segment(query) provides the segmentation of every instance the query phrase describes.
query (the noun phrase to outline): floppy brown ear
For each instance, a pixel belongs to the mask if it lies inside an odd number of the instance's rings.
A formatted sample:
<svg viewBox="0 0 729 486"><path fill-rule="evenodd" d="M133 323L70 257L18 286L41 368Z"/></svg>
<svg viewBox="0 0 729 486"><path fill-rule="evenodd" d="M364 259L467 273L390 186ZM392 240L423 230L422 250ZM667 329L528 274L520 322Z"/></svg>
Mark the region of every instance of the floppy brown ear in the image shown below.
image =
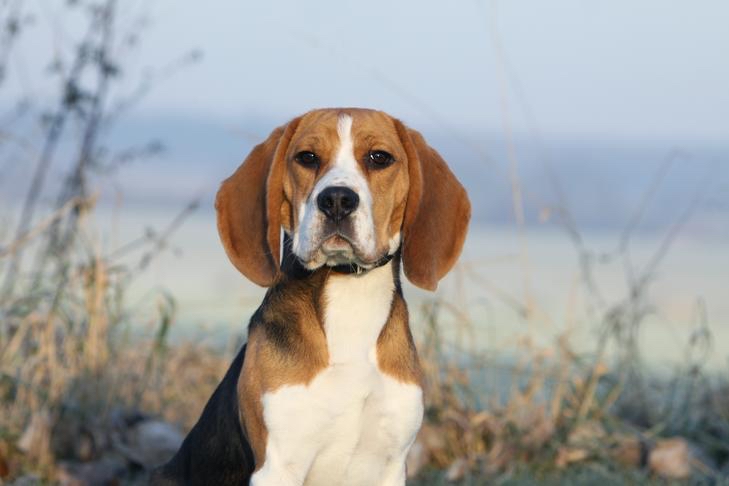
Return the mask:
<svg viewBox="0 0 729 486"><path fill-rule="evenodd" d="M406 127L400 122L396 120L396 126L408 158L408 169L410 184L403 225L403 238L402 257L405 274L412 283L424 289L435 290L439 281L452 268L461 252L466 235L470 218L471 206L465 190L450 170L441 156L428 145L420 133Z"/></svg>
<svg viewBox="0 0 729 486"><path fill-rule="evenodd" d="M272 285L279 276L280 257L281 207L284 201L283 190L284 159L288 144L298 124L299 118L286 125L276 128L264 142L254 147L241 166L227 179L222 183L216 198L217 224L220 237L229 259L239 271L256 284L267 287Z"/></svg>

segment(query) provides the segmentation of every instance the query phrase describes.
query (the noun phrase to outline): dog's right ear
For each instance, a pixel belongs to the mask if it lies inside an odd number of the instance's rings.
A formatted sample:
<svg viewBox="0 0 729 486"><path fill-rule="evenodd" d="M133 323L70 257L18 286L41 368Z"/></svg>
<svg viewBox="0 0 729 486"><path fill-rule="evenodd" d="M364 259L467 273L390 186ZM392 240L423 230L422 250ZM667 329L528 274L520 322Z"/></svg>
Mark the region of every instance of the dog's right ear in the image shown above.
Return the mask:
<svg viewBox="0 0 729 486"><path fill-rule="evenodd" d="M279 277L280 269L281 208L284 201L283 184L286 151L300 119L296 118L286 125L275 129L264 142L254 147L241 166L227 179L223 182L217 194L215 205L217 213L217 224L220 237L229 258L236 268L254 283L269 288Z"/></svg>

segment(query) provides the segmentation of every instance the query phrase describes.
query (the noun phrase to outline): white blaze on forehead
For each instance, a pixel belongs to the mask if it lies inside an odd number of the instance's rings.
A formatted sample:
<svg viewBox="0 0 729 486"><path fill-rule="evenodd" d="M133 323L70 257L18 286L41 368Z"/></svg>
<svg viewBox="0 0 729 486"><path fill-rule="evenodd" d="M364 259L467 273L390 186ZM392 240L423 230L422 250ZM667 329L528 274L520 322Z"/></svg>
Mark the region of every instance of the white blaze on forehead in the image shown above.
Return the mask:
<svg viewBox="0 0 729 486"><path fill-rule="evenodd" d="M314 191L316 194L326 187L339 185L347 187L355 191L360 198L360 200L366 207L366 211L371 213L371 207L372 201L369 186L357 162L354 152L354 144L352 134L352 117L347 114L341 114L338 119L337 126L337 132L339 139L339 145L337 150L332 168L322 177Z"/></svg>
<svg viewBox="0 0 729 486"><path fill-rule="evenodd" d="M371 197L368 184L357 162L354 152L354 143L352 135L352 125L353 121L351 116L347 114L340 114L337 123L337 134L339 139L339 143L335 153L332 167L329 170L319 181L313 191L314 196L326 187L335 186L345 186L355 191L361 199L366 198L366 203L371 205Z"/></svg>
<svg viewBox="0 0 729 486"><path fill-rule="evenodd" d="M340 143L337 158L337 163L344 156L351 154L351 159L354 160L354 150L351 130L352 126L352 116L345 114L343 114L338 116L337 131Z"/></svg>

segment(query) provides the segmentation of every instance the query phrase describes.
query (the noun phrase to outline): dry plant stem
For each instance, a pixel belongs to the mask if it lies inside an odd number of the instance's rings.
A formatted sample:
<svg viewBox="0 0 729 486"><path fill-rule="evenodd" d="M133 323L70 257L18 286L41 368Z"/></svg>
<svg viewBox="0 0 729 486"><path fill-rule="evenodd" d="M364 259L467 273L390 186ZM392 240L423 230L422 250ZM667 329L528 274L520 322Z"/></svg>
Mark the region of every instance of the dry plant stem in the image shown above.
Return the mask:
<svg viewBox="0 0 729 486"><path fill-rule="evenodd" d="M79 51L76 57L67 77L64 81L65 90L61 95L58 107L55 111L50 120L39 159L23 204L15 233L14 240L22 239L32 223L39 197L42 193L45 180L52 162L66 122L73 108L69 106L67 98L68 92L77 82L84 69L86 61ZM10 260L5 270L5 278L0 293L0 302L6 301L13 292L22 260L22 252L18 251L10 255ZM89 28L85 36L83 43L87 42L93 32L93 28Z"/></svg>
<svg viewBox="0 0 729 486"><path fill-rule="evenodd" d="M157 235L152 237L144 236L133 240L123 245L117 249L109 253L105 258L109 261L114 261L141 248L151 245L151 249L144 253L140 259L136 269L140 270L147 266L150 259L165 248L176 231L199 206L200 202L200 198L196 198L191 201L177 214L166 228Z"/></svg>
<svg viewBox="0 0 729 486"><path fill-rule="evenodd" d="M75 166L62 191L57 204L61 205L71 197L78 196L85 198L88 190L88 174L89 167L92 162L93 152L97 147L97 139L102 128L101 121L111 78L114 74L111 52L116 0L107 0L99 12L95 23L101 37L98 47L98 57L95 61L94 66L98 79L98 83L94 91L90 95L91 103L84 121L84 130L78 158ZM50 254L62 258L72 243L76 230L77 220L81 212L81 207L70 214L65 226L65 230L60 230L61 222L57 222L50 228L49 246L41 256L36 274L36 279L40 277L41 269L45 266L44 261ZM64 265L60 264L57 269L62 272Z"/></svg>
<svg viewBox="0 0 729 486"><path fill-rule="evenodd" d="M100 256L100 249L95 245L94 260L86 278L91 280L87 284L89 289L86 293L86 311L89 317L88 328L88 337L84 349L86 355L85 361L94 373L100 372L106 364L108 357L108 350L106 345L108 337L108 321L103 310L103 300L107 292L107 276L104 263Z"/></svg>
<svg viewBox="0 0 729 486"><path fill-rule="evenodd" d="M519 317L527 319L528 310L527 307L516 298L490 281L482 275L481 275L474 270L467 270L470 279L490 292L503 303L513 310Z"/></svg>
<svg viewBox="0 0 729 486"><path fill-rule="evenodd" d="M75 197L67 201L64 205L57 209L50 215L31 229L26 232L18 239L12 242L6 246L0 249L0 259L19 251L24 246L40 235L52 224L65 216L68 212L72 210L77 206L82 204L91 205L95 204L96 197L92 196L89 200L84 200L79 197Z"/></svg>
<svg viewBox="0 0 729 486"><path fill-rule="evenodd" d="M56 398L60 390L58 380L56 379L57 373L60 369L57 362L56 337L56 326L57 312L62 298L66 281L65 277L59 286L57 286L55 292L50 308L46 315L44 325L44 331L43 348L45 351L46 366L48 383L49 397Z"/></svg>
<svg viewBox="0 0 729 486"><path fill-rule="evenodd" d="M7 75L7 70L8 60L17 38L20 33L21 25L23 14L23 0L15 0L0 5L0 13L6 14L0 17L0 21L3 28L0 34L0 86L3 83Z"/></svg>
<svg viewBox="0 0 729 486"><path fill-rule="evenodd" d="M568 347L567 336L563 335L558 338L558 351L559 355L557 384L552 397L550 409L552 420L557 421L560 416L563 405L564 397L566 393L566 385L569 378L571 358Z"/></svg>
<svg viewBox="0 0 729 486"><path fill-rule="evenodd" d="M675 150L670 153L659 167L648 189L645 193L641 201L634 211L632 216L622 232L619 241L619 246L617 252L622 256L625 273L628 280L628 284L630 288L635 286L635 277L634 268L630 256L630 250L629 245L634 232L636 231L648 207L658 191L662 183L679 156L684 156L680 151Z"/></svg>
<svg viewBox="0 0 729 486"><path fill-rule="evenodd" d="M519 175L518 160L511 130L510 113L508 102L508 89L507 82L504 72L503 48L498 33L498 28L495 21L497 17L496 2L492 2L492 24L489 30L498 62L497 72L499 81L500 103L502 121L507 147L507 154L509 161L509 177L511 185L512 203L520 247L523 292L527 311L527 322L529 323L537 310L531 284L529 249L525 229L525 222L521 181Z"/></svg>
<svg viewBox="0 0 729 486"><path fill-rule="evenodd" d="M23 239L33 219L38 199L42 192L42 188L58 142L60 138L66 115L59 113L53 117L44 146L21 211L18 226L15 232L15 241ZM5 301L13 292L17 278L17 274L21 264L22 251L11 253L9 262L5 272L5 279L0 294L0 302Z"/></svg>
<svg viewBox="0 0 729 486"><path fill-rule="evenodd" d="M598 383L603 373L599 372L601 367L600 363L596 363L593 367L577 412L576 422L579 424L584 421L590 411L594 401Z"/></svg>

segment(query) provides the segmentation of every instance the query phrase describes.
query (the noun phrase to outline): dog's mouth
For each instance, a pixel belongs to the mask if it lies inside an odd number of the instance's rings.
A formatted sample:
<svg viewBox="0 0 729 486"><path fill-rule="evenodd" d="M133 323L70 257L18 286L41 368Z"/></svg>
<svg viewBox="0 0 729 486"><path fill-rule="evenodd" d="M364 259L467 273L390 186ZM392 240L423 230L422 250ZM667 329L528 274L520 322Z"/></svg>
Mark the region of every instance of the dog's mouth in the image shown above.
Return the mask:
<svg viewBox="0 0 729 486"><path fill-rule="evenodd" d="M319 248L327 257L335 259L342 259L348 261L354 257L355 253L354 244L346 237L337 233L325 239L321 244Z"/></svg>
<svg viewBox="0 0 729 486"><path fill-rule="evenodd" d="M362 266L368 266L367 259L362 257L356 244L346 235L340 232L337 232L324 238L318 249L318 253L321 253L325 258L324 265L331 266L354 264Z"/></svg>
<svg viewBox="0 0 729 486"><path fill-rule="evenodd" d="M374 267L380 258L365 255L353 238L344 232L335 230L323 236L313 250L308 258L303 258L299 254L299 258L306 267L312 270L324 266L355 265L364 269L368 269Z"/></svg>

